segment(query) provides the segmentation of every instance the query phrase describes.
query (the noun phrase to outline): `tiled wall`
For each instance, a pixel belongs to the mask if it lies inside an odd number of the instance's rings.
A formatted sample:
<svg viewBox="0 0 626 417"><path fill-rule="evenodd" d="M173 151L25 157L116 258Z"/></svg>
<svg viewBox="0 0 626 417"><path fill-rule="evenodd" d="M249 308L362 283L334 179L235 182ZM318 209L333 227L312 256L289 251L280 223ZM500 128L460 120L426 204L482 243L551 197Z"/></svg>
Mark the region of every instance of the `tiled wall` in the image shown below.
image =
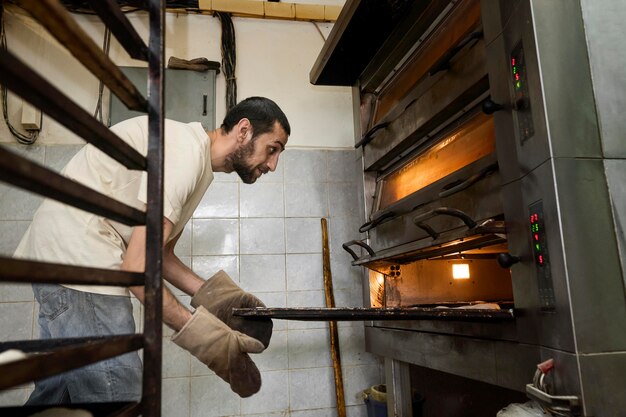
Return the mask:
<svg viewBox="0 0 626 417"><path fill-rule="evenodd" d="M341 247L341 243L360 237L356 231L362 222L361 196L356 155L353 150L288 150L282 155L277 171L263 177L255 185L245 185L234 175L218 174L185 230L176 248L179 257L206 279L218 269L224 269L246 290L253 292L270 307L324 307L320 217L328 218L334 291L337 306L362 306L361 271L350 265L350 257ZM171 330L164 330L163 397L163 416L169 417L255 416L328 417L336 416L333 372L327 323L275 320L272 341L267 351L253 357L262 373L263 385L260 393L244 400L232 393L227 385L193 357L170 342ZM364 351L364 330L361 322L341 322L339 330L347 413L349 417L366 417L366 411L359 393L366 388L382 381L382 369L379 360ZM0 341L37 338L36 313L37 307L29 286L0 284ZM41 199L0 183L0 255L11 255ZM12 149L54 169L60 169L80 147L69 145L31 146L7 145ZM0 393L0 405L23 404L33 387L29 385ZM141 305L135 301L136 321L140 325ZM188 304L190 297L174 291L181 301Z"/></svg>

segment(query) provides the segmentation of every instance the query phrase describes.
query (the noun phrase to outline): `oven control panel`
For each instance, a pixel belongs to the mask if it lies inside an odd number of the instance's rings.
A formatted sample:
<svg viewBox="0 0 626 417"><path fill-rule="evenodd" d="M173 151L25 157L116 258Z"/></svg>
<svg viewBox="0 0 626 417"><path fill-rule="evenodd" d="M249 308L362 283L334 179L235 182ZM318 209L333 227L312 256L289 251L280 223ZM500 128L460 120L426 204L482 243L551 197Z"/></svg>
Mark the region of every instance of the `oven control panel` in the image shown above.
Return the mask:
<svg viewBox="0 0 626 417"><path fill-rule="evenodd" d="M529 222L532 250L537 275L539 295L542 310L551 311L555 309L555 299L549 259L543 209L543 202L540 200L529 206Z"/></svg>
<svg viewBox="0 0 626 417"><path fill-rule="evenodd" d="M534 124L531 111L528 81L527 76L527 70L522 42L520 41L513 50L510 57L510 74L513 85L513 102L517 117L517 125L520 142L523 145L525 141L532 137L535 133Z"/></svg>

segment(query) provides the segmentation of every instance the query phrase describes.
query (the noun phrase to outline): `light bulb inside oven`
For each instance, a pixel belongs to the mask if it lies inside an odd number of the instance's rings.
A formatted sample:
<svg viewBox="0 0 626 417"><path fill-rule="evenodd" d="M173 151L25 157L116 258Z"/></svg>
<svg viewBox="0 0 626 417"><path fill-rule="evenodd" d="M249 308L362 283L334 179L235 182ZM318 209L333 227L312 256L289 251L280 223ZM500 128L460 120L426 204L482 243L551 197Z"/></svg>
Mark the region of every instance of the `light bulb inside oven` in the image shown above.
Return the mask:
<svg viewBox="0 0 626 417"><path fill-rule="evenodd" d="M469 279L470 277L469 264L463 263L454 263L456 264L452 264L452 275L454 279Z"/></svg>

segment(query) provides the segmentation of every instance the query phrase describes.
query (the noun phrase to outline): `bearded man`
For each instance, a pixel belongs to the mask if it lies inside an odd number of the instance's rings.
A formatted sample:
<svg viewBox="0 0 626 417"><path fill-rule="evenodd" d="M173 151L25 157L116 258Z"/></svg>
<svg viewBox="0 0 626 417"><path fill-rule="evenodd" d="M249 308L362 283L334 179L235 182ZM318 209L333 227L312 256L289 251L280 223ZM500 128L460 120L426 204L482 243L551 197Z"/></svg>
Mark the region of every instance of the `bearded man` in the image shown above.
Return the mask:
<svg viewBox="0 0 626 417"><path fill-rule="evenodd" d="M248 322L232 316L232 308L262 306L260 300L242 290L221 270L205 282L173 254L176 242L213 179L213 172L236 172L245 183L252 184L263 174L275 170L290 133L290 126L282 110L271 100L261 97L250 97L231 108L219 129L206 132L199 123L183 123L165 120L163 277L173 285L192 297L193 313L179 302L167 288L163 286L163 322L177 332L171 339L195 356L229 384L232 390L244 398L256 393L261 387L260 373L247 353L260 353L268 346L272 329L272 321ZM48 262L140 272L144 270L146 234L144 226L131 227L51 200L44 200L16 251L16 257ZM143 286L130 287L33 284L33 290L40 307L38 320L41 338L66 338L136 333L129 290L143 303ZM26 405L130 401L138 401L141 396L142 365L137 352L132 352L37 382ZM141 210L145 210L147 199L147 173L129 170L93 146L87 145L72 158L63 171L64 175L101 193ZM147 154L148 136L147 117L143 116L117 123L110 129L143 155Z"/></svg>

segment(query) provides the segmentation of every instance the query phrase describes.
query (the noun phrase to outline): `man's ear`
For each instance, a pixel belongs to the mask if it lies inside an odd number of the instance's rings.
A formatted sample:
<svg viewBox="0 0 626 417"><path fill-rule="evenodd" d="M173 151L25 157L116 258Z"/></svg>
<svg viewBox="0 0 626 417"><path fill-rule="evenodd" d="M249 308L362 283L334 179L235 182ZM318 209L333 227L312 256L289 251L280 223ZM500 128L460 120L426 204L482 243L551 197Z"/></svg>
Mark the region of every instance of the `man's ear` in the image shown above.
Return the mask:
<svg viewBox="0 0 626 417"><path fill-rule="evenodd" d="M248 118L242 118L237 125L237 141L241 144L245 143L248 139L252 137L252 126Z"/></svg>

